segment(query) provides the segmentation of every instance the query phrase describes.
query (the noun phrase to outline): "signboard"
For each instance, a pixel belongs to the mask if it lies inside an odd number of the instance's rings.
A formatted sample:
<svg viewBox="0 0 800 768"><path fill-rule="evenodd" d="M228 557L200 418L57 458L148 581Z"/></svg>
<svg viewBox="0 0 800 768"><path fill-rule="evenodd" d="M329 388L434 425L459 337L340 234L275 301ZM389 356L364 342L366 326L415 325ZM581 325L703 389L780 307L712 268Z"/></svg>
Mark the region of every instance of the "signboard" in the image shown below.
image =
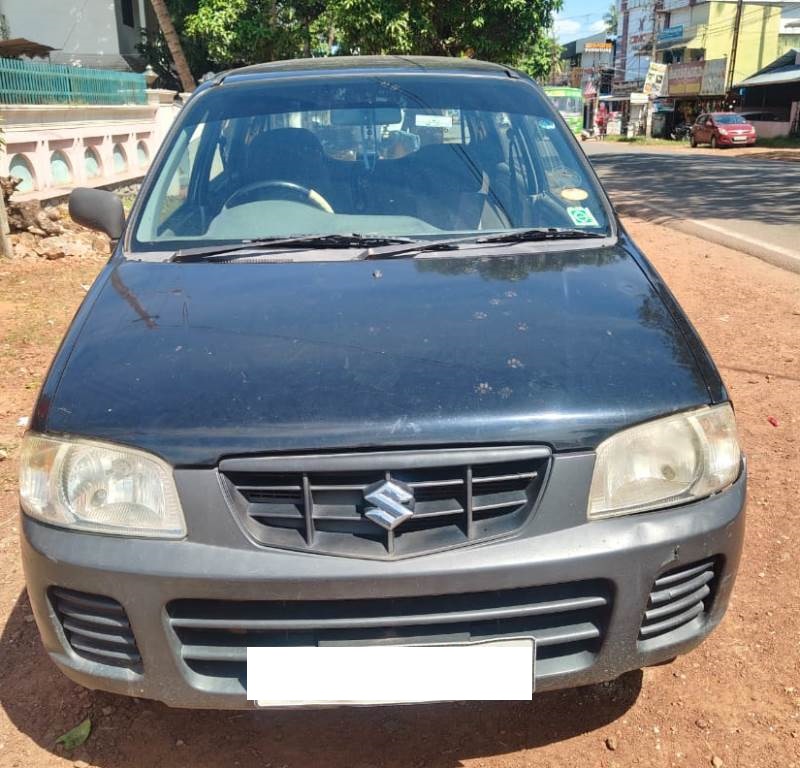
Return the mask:
<svg viewBox="0 0 800 768"><path fill-rule="evenodd" d="M630 96L630 105L640 105L647 104L649 99L647 94L639 92L632 92Z"/></svg>
<svg viewBox="0 0 800 768"><path fill-rule="evenodd" d="M658 43L679 41L683 39L684 35L684 29L683 25L678 25L670 27L664 29L658 33L657 38Z"/></svg>
<svg viewBox="0 0 800 768"><path fill-rule="evenodd" d="M700 93L704 70L704 62L700 61L698 62L688 62L673 64L669 65L669 80L668 95L675 96L696 95Z"/></svg>
<svg viewBox="0 0 800 768"><path fill-rule="evenodd" d="M646 96L655 98L661 95L664 90L667 71L667 65L651 62L649 66L647 74L643 88L643 92Z"/></svg>
<svg viewBox="0 0 800 768"><path fill-rule="evenodd" d="M613 47L611 42L587 42L584 46L584 52L605 53L610 53Z"/></svg>
<svg viewBox="0 0 800 768"><path fill-rule="evenodd" d="M636 83L641 82L647 72L650 59L645 49L649 50L654 30L653 23L654 17L652 0L628 0L628 13L627 36L622 37L619 52L620 62L617 66L621 69L623 81Z"/></svg>
<svg viewBox="0 0 800 768"><path fill-rule="evenodd" d="M702 78L700 92L701 95L724 95L726 90L726 72L727 58L706 60Z"/></svg>

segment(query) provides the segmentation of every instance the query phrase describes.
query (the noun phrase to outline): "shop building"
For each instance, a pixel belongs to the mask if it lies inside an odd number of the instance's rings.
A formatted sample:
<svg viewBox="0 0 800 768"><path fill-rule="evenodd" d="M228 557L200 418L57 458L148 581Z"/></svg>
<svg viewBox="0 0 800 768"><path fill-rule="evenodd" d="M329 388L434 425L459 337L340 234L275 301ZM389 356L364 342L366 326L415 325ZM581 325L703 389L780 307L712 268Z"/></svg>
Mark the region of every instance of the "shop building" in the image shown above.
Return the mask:
<svg viewBox="0 0 800 768"><path fill-rule="evenodd" d="M757 115L763 119L759 121L751 120L756 128L759 136L771 136L794 135L800 133L800 48L788 50L774 61L751 76L738 83L736 87L741 99L740 111Z"/></svg>
<svg viewBox="0 0 800 768"><path fill-rule="evenodd" d="M738 23L738 36L734 33L737 26L737 3L723 0L709 2L691 0L618 0L621 34L617 46L615 92L623 93L626 89L639 90L644 82L655 45L655 61L669 65L682 85L676 85L676 96L701 96L700 85L705 73L702 62L726 60L725 86L719 95L725 94L732 83L741 81L772 61L781 53L779 40L795 21L791 9L782 7L781 3L743 3Z"/></svg>

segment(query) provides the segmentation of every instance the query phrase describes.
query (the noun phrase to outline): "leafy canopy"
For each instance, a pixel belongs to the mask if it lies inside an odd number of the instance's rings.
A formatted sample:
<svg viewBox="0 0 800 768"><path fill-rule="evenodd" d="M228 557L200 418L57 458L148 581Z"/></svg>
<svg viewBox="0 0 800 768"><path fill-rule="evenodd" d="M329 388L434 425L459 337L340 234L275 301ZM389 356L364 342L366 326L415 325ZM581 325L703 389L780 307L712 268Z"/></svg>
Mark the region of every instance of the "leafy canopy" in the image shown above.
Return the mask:
<svg viewBox="0 0 800 768"><path fill-rule="evenodd" d="M194 46L203 45L209 62L217 69L262 61L311 55L396 53L421 55L468 56L521 66L534 76L545 74L551 66L552 56L549 36L553 15L561 6L563 0L327 0L196 0L193 10L185 14L179 25ZM185 6L188 0L171 0L172 4Z"/></svg>

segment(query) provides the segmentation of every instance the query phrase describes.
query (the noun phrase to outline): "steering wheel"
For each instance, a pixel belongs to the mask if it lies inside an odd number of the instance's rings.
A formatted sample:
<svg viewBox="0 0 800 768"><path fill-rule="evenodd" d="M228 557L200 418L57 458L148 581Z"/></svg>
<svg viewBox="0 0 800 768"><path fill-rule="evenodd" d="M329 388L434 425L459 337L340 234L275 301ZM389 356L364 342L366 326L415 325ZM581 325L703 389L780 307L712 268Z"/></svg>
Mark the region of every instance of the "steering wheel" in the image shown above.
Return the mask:
<svg viewBox="0 0 800 768"><path fill-rule="evenodd" d="M245 202L240 198L244 198L256 190L272 190L280 198L292 200L318 208L327 213L334 213L334 210L328 201L318 192L293 182L282 180L255 181L237 190L227 198L224 204L224 208L232 208Z"/></svg>

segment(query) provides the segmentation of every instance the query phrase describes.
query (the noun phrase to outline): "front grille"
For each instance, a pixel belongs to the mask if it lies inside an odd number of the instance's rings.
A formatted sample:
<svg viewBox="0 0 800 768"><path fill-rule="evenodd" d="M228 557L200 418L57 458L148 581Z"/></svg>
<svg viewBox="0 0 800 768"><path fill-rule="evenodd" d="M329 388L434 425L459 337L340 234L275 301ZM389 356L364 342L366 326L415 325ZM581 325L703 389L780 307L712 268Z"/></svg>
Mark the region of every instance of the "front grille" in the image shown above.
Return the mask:
<svg viewBox="0 0 800 768"><path fill-rule="evenodd" d="M141 658L125 610L118 602L108 597L74 591L58 587L50 587L49 594L51 603L71 647L78 655L99 663L141 671Z"/></svg>
<svg viewBox="0 0 800 768"><path fill-rule="evenodd" d="M525 523L533 509L544 482L549 460L549 450L539 447L508 447L502 448L388 452L224 460L220 465L221 477L229 500L249 534L260 544L337 555L378 559L408 556L445 549L513 533ZM364 516L372 506L365 496L385 481L396 481L413 493L413 515L390 531Z"/></svg>
<svg viewBox="0 0 800 768"><path fill-rule="evenodd" d="M701 621L708 612L713 594L713 583L715 576L715 561L709 560L668 571L655 580L644 615L639 634L639 640L649 640L678 630L693 622Z"/></svg>
<svg viewBox="0 0 800 768"><path fill-rule="evenodd" d="M534 636L537 649L537 677L590 667L601 644L610 611L610 590L604 581L588 581L552 586L450 595L364 599L289 601L235 601L180 599L167 604L168 621L178 640L182 659L194 673L215 678L228 678L236 687L245 685L246 647L456 643L490 639Z"/></svg>

